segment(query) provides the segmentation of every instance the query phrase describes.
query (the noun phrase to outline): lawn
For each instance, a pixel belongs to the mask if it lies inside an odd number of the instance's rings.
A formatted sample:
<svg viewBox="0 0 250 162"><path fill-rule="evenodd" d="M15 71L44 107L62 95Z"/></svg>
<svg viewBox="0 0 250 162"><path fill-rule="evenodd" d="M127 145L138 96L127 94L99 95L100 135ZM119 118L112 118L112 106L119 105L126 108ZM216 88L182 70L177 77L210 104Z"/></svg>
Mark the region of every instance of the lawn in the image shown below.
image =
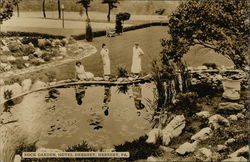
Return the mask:
<svg viewBox="0 0 250 162"><path fill-rule="evenodd" d="M145 54L142 60L142 66L143 72L148 73L151 69L151 64L152 60L158 57L162 49L160 42L160 39L169 37L167 34L167 28L163 26L161 27L151 27L128 32L124 33L120 36L113 37L109 38L105 37L94 38L93 42L90 43L98 49L97 53L84 59L83 61L86 71L92 72L96 76L102 76L103 70L101 57L99 53L102 43L106 43L110 50L111 70L112 74L115 74L118 66L122 66L127 68L130 72L130 70L132 59L132 47L136 41L140 43L142 49L144 50ZM204 63L216 63L220 65L230 66L232 64L229 60L224 57L209 50L199 47L194 47L184 58L189 65L194 66L202 65ZM39 71L34 74L27 74L22 78L41 78L45 73L54 72L57 74L57 80L68 79L74 77L74 63L70 63L59 66L55 69L50 69Z"/></svg>

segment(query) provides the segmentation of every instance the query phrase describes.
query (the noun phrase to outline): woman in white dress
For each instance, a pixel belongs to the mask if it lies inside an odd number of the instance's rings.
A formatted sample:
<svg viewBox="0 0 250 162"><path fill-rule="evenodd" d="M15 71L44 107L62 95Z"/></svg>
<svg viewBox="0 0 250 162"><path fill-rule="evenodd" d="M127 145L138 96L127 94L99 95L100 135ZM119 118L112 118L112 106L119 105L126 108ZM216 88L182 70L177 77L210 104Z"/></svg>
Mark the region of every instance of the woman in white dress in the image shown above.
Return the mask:
<svg viewBox="0 0 250 162"><path fill-rule="evenodd" d="M107 44L102 44L102 48L100 53L102 57L103 65L104 73L104 77L107 76L111 75L110 74L110 61L109 54L109 50L106 45Z"/></svg>
<svg viewBox="0 0 250 162"><path fill-rule="evenodd" d="M132 63L131 72L134 74L138 75L141 71L141 58L144 54L144 53L140 47L139 48L139 43L136 42L134 47L133 48L133 54Z"/></svg>
<svg viewBox="0 0 250 162"><path fill-rule="evenodd" d="M88 72L85 72L85 71L84 67L80 61L77 61L76 64L75 69L76 67L76 72L75 73L76 79L81 80L92 78L94 77L92 73Z"/></svg>

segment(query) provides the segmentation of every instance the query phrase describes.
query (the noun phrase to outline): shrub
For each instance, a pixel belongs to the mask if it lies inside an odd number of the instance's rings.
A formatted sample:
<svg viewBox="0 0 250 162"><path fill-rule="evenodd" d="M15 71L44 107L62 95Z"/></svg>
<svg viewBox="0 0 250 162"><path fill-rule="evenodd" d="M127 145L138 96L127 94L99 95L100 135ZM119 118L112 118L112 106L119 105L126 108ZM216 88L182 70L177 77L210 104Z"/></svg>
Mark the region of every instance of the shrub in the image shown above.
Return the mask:
<svg viewBox="0 0 250 162"><path fill-rule="evenodd" d="M93 38L92 28L90 24L91 23L87 23L86 30L86 40L90 42L94 39Z"/></svg>
<svg viewBox="0 0 250 162"><path fill-rule="evenodd" d="M49 52L46 52L42 54L41 58L45 61L47 62L51 60L52 56Z"/></svg>
<svg viewBox="0 0 250 162"><path fill-rule="evenodd" d="M16 42L10 42L8 45L9 50L12 52L18 52L20 49L20 45Z"/></svg>
<svg viewBox="0 0 250 162"><path fill-rule="evenodd" d="M174 109L176 109L172 111L182 111L186 112L183 114L189 115L187 116L192 115L199 110L196 109L198 108L196 102L197 104L197 100L198 96L197 93L192 92L188 92L186 93L179 93L176 97L176 102L173 108Z"/></svg>
<svg viewBox="0 0 250 162"><path fill-rule="evenodd" d="M25 61L21 59L17 59L14 61L10 61L10 62L12 65L17 67L17 69L22 69L26 66L24 65Z"/></svg>
<svg viewBox="0 0 250 162"><path fill-rule="evenodd" d="M61 39L65 38L64 36L56 35L51 35L42 33L28 32L10 32L4 33L6 32L0 32L0 37L31 37L42 38L46 38L46 39L50 38L57 39Z"/></svg>
<svg viewBox="0 0 250 162"><path fill-rule="evenodd" d="M153 23L150 23L137 25L133 26L127 27L124 28L123 31L124 32L135 30L149 27L154 26L165 26L169 25L166 23L157 22ZM93 32L93 37L98 37L105 36L106 34L106 30L103 30L99 31ZM80 35L72 35L73 38L77 40L82 40L86 38L86 34L82 34Z"/></svg>
<svg viewBox="0 0 250 162"><path fill-rule="evenodd" d="M35 52L35 48L33 46L29 45L25 44L27 45L23 45L23 55L25 56L29 56L29 55L34 53Z"/></svg>
<svg viewBox="0 0 250 162"><path fill-rule="evenodd" d="M38 38L34 37L25 37L20 41L24 44L28 44L31 43L36 47L38 47Z"/></svg>
<svg viewBox="0 0 250 162"><path fill-rule="evenodd" d="M128 77L128 70L124 67L118 67L117 70L117 75L120 79L120 77L125 78L123 77Z"/></svg>
<svg viewBox="0 0 250 162"><path fill-rule="evenodd" d="M121 12L117 14L116 17L117 20L124 21L129 20L131 15L130 13L125 12L123 13Z"/></svg>
<svg viewBox="0 0 250 162"><path fill-rule="evenodd" d="M33 59L33 61L32 59L30 63L36 66L38 66L42 64L41 61L40 61L37 59Z"/></svg>
<svg viewBox="0 0 250 162"><path fill-rule="evenodd" d="M152 155L155 156L159 155L161 152L159 148L160 144L151 144L146 142L146 141L148 137L147 136L143 136L131 142L126 142L123 144L115 146L115 150L119 152L124 151L128 152L130 153L130 157L127 159L125 160L130 161L134 161L140 159L145 159L150 156Z"/></svg>

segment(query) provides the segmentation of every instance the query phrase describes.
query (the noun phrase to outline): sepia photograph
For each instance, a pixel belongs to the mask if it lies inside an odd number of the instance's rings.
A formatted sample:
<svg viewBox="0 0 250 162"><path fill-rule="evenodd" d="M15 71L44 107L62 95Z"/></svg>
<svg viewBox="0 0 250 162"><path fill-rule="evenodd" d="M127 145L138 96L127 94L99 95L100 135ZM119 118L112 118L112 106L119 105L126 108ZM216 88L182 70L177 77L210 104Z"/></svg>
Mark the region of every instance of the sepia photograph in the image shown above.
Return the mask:
<svg viewBox="0 0 250 162"><path fill-rule="evenodd" d="M248 0L0 0L0 162L204 162L249 162L249 88L249 37L250 13Z"/></svg>

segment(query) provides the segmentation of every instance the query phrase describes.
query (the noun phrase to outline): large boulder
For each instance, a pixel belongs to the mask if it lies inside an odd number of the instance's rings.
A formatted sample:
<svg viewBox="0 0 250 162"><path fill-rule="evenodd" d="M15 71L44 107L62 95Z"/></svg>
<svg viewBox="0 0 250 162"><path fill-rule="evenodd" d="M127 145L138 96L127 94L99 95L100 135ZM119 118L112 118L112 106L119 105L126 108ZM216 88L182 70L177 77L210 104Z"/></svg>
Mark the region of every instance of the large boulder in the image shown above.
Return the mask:
<svg viewBox="0 0 250 162"><path fill-rule="evenodd" d="M212 151L210 149L204 148L200 148L196 153L196 155L195 156L197 160L204 161L211 161L212 159Z"/></svg>
<svg viewBox="0 0 250 162"><path fill-rule="evenodd" d="M171 139L180 135L185 126L185 119L184 115L179 115L175 117L162 131L163 139L163 143L164 145L168 145L170 143Z"/></svg>
<svg viewBox="0 0 250 162"><path fill-rule="evenodd" d="M156 128L152 129L148 134L147 132L148 138L146 141L148 143L156 143L158 137L160 137L161 131L160 129Z"/></svg>
<svg viewBox="0 0 250 162"><path fill-rule="evenodd" d="M176 149L176 152L181 155L185 155L187 153L191 153L195 151L197 147L198 143L197 141L196 141L192 143L186 142L184 144L180 145L178 149Z"/></svg>
<svg viewBox="0 0 250 162"><path fill-rule="evenodd" d="M249 146L247 146L249 145L245 146L241 148L229 155L230 158L243 156L244 155L249 155Z"/></svg>
<svg viewBox="0 0 250 162"><path fill-rule="evenodd" d="M228 120L222 116L218 114L216 114L214 115L209 118L209 124L211 128L216 129L220 128L222 126L220 125L226 126L230 126L230 124Z"/></svg>
<svg viewBox="0 0 250 162"><path fill-rule="evenodd" d="M192 139L190 140L201 141L208 139L212 134L212 129L208 127L207 127L205 128L204 128L190 138Z"/></svg>
<svg viewBox="0 0 250 162"><path fill-rule="evenodd" d="M244 109L244 105L242 104L235 103L231 102L222 102L224 103L220 103L218 108L219 110L232 111L239 111L243 109Z"/></svg>
<svg viewBox="0 0 250 162"><path fill-rule="evenodd" d="M245 158L241 156L242 157L235 157L223 160L221 161L224 162L247 162L249 161Z"/></svg>
<svg viewBox="0 0 250 162"><path fill-rule="evenodd" d="M239 100L240 98L240 93L241 85L240 87L241 80L233 80L227 79L222 81L223 85L224 92L223 94L223 98L225 98L231 100Z"/></svg>
<svg viewBox="0 0 250 162"><path fill-rule="evenodd" d="M206 119L210 117L211 116L210 112L206 111L200 111L202 112L196 113L196 117L197 116L201 118Z"/></svg>

